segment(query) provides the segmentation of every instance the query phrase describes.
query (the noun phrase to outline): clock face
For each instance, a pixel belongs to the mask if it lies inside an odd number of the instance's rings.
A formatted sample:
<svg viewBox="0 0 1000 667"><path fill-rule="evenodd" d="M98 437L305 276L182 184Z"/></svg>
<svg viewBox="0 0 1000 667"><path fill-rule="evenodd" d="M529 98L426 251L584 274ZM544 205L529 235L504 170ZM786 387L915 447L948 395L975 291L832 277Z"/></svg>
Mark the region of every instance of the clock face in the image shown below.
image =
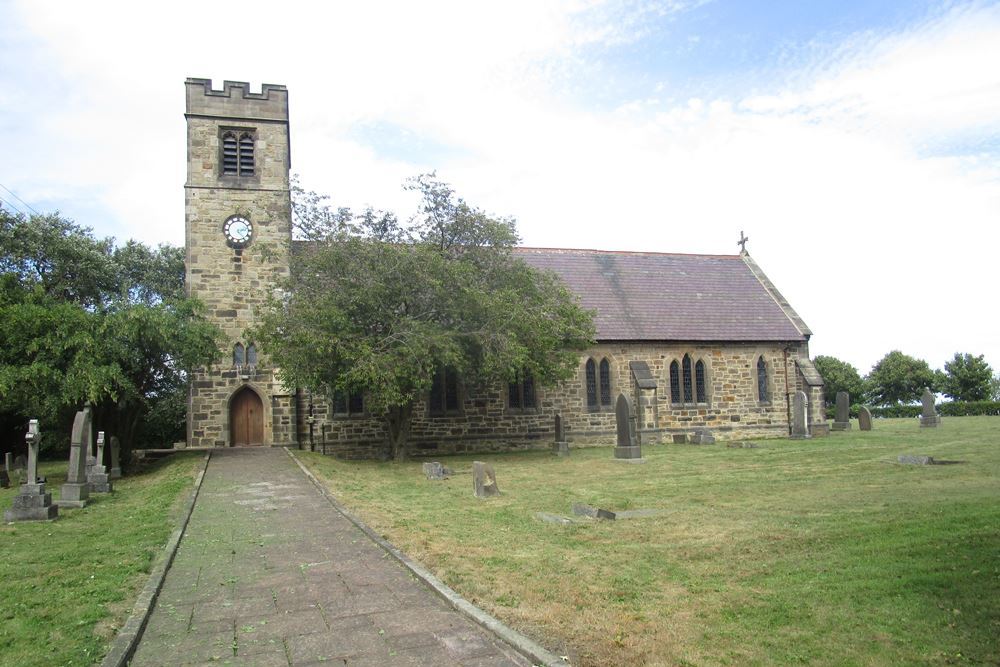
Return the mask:
<svg viewBox="0 0 1000 667"><path fill-rule="evenodd" d="M252 225L249 220L241 216L233 216L226 220L223 230L225 237L230 244L237 247L245 246L251 239L253 231Z"/></svg>

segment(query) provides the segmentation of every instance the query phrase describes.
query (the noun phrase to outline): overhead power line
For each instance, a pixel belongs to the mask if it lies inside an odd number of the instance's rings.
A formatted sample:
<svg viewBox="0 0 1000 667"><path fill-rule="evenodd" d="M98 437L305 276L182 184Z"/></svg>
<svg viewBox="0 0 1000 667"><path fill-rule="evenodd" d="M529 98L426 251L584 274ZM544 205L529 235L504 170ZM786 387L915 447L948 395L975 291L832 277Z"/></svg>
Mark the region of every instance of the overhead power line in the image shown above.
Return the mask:
<svg viewBox="0 0 1000 667"><path fill-rule="evenodd" d="M0 188L2 188L29 209L29 210L37 215L42 215L36 210L29 204L22 199L15 193L0 182ZM9 201L7 205L10 205Z"/></svg>

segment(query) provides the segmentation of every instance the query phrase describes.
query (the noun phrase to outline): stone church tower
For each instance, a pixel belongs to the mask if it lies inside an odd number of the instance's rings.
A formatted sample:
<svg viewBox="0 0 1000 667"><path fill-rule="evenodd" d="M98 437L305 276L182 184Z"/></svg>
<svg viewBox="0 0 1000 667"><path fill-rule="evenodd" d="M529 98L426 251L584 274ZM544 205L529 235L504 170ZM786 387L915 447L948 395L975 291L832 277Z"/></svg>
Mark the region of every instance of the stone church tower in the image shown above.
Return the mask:
<svg viewBox="0 0 1000 667"><path fill-rule="evenodd" d="M187 180L185 185L186 277L189 294L205 303L207 315L225 334L221 362L193 373L189 397L187 433L188 446L212 446L294 444L296 440L295 392L284 387L263 355L259 355L253 341L246 339L245 329L255 322L255 309L264 302L279 278L287 276L291 236L289 179L290 153L287 90L284 86L264 84L261 93L251 93L247 83L225 81L223 90L212 90L211 80L190 78L186 80Z"/></svg>

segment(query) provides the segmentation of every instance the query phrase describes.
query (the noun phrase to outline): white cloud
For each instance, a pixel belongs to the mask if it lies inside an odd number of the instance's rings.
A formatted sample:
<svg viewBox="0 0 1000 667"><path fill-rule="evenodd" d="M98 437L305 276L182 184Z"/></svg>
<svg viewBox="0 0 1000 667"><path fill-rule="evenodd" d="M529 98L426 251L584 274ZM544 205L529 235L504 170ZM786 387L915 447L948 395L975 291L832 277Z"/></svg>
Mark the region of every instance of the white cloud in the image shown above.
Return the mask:
<svg viewBox="0 0 1000 667"><path fill-rule="evenodd" d="M272 3L171 3L150 11L133 3L21 3L23 28L44 43L42 81L19 82L7 90L41 97L18 140L26 147L17 184L20 196L45 198L57 191L99 198L120 224L107 229L149 241L183 241L183 77L210 76L288 84L292 116L293 165L308 186L329 191L338 204L388 206L409 213L413 199L399 187L405 177L434 168L468 200L496 213L516 215L527 244L731 254L741 229L751 237L749 249L817 333L813 352L839 355L864 369L896 346L939 365L956 350L984 353L1000 369L999 320L981 305L990 282L1000 198L1000 8L977 5L953 10L895 35L861 35L844 43L834 58L807 65L754 96L663 103L661 86L608 110L587 104L585 91L599 89L611 69L594 63L604 50L645 38L650 12L684 13L689 3L524 2L330 3L307 10L293 2L277 14ZM398 128L445 148L437 164L378 149L356 130L361 126Z"/></svg>

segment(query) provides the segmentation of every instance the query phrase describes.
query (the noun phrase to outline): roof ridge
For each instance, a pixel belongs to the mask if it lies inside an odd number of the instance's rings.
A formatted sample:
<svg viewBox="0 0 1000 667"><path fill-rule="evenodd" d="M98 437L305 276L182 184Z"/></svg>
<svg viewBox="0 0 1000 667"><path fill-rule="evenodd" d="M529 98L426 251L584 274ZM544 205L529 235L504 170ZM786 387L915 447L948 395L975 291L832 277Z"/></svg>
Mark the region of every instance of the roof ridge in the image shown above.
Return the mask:
<svg viewBox="0 0 1000 667"><path fill-rule="evenodd" d="M560 253L579 253L608 254L637 255L672 256L695 257L718 258L727 259L739 259L741 255L723 254L690 253L651 251L610 250L579 248L544 247L524 246L516 246L515 251L546 251Z"/></svg>

